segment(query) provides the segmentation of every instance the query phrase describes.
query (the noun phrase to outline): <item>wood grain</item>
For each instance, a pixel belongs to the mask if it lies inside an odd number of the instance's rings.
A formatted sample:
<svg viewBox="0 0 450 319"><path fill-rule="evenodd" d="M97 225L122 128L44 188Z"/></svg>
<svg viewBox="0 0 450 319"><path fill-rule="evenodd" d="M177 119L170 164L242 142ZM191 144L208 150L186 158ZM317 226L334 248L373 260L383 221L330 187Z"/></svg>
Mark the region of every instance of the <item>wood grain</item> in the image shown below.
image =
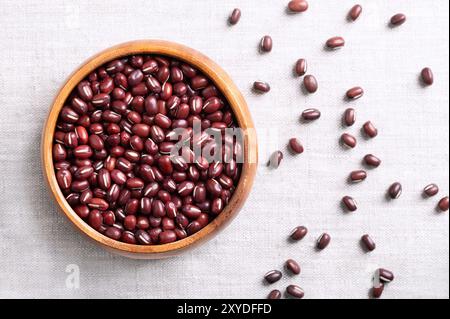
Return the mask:
<svg viewBox="0 0 450 319"><path fill-rule="evenodd" d="M65 215L77 229L107 250L130 258L147 259L156 259L174 256L206 241L223 229L238 213L249 195L257 169L258 151L257 140L252 119L246 103L241 93L231 79L221 67L200 52L176 43L159 40L141 40L121 44L110 48L90 58L73 73L60 90L51 106L47 120L42 133L41 152L44 176L52 195ZM226 98L232 109L239 125L246 133L244 137L244 160L241 177L236 190L228 204L220 215L198 233L176 242L162 245L131 245L111 239L94 230L77 215L66 201L56 181L52 157L53 136L60 111L69 95L78 83L91 72L105 63L119 57L127 56L134 54L161 54L182 60L194 66L210 78Z"/></svg>

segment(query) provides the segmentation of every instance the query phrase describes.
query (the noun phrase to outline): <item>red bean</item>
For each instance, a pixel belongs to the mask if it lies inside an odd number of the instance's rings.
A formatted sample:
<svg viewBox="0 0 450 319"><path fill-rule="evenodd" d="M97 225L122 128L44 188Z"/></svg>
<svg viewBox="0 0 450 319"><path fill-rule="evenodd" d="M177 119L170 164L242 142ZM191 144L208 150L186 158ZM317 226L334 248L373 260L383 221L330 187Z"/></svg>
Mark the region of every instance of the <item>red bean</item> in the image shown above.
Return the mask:
<svg viewBox="0 0 450 319"><path fill-rule="evenodd" d="M321 250L325 249L329 244L331 240L330 234L324 233L318 238L317 243L317 248Z"/></svg>
<svg viewBox="0 0 450 319"><path fill-rule="evenodd" d="M403 24L406 20L406 16L404 14L400 13L398 13L391 17L390 22L392 26L398 26Z"/></svg>
<svg viewBox="0 0 450 319"><path fill-rule="evenodd" d="M302 145L298 139L294 138L293 138L289 140L289 146L291 151L296 154L300 154L303 153L304 149Z"/></svg>
<svg viewBox="0 0 450 319"><path fill-rule="evenodd" d="M357 20L361 14L362 12L362 6L358 4L357 4L353 6L349 12L348 17L353 21Z"/></svg>
<svg viewBox="0 0 450 319"><path fill-rule="evenodd" d="M306 75L303 80L303 85L307 92L311 93L315 93L318 89L318 83L316 79L313 75Z"/></svg>
<svg viewBox="0 0 450 319"><path fill-rule="evenodd" d="M241 17L241 10L237 8L233 10L229 18L229 23L232 25L236 25L239 21Z"/></svg>
<svg viewBox="0 0 450 319"><path fill-rule="evenodd" d="M327 40L326 45L329 49L338 49L344 46L345 45L345 41L344 38L337 36L335 37L333 37Z"/></svg>
<svg viewBox="0 0 450 319"><path fill-rule="evenodd" d="M65 169L61 169L63 170L58 170L56 173L56 178L59 186L63 189L69 189L71 185L72 181L72 175L69 170Z"/></svg>
<svg viewBox="0 0 450 319"><path fill-rule="evenodd" d="M273 45L273 41L271 37L267 35L261 39L260 46L261 53L262 52L271 52L272 50Z"/></svg>
<svg viewBox="0 0 450 319"><path fill-rule="evenodd" d="M209 128L224 134L226 128L237 126L230 106L220 90L203 74L191 66L166 57L139 54L111 61L93 71L77 85L61 109L56 127L52 152L57 182L67 201L79 216L93 228L110 238L130 244L164 244L185 238L199 231L224 210L231 198L239 180L241 168L235 159L243 152L242 144L225 145L229 140L228 136L222 136L223 161L209 162L206 156L196 158L188 146L190 142L206 151L216 151L221 145L204 131L199 140L194 140L193 127L196 121L200 122L202 130ZM185 144L182 154L172 154L180 141ZM270 37L266 37L262 47L269 52L272 45ZM175 129L186 129L180 136ZM241 13L235 9L234 17Z"/></svg>
<svg viewBox="0 0 450 319"><path fill-rule="evenodd" d="M302 76L306 74L307 70L307 63L306 59L299 59L296 63L295 68L295 72L298 76Z"/></svg>
<svg viewBox="0 0 450 319"><path fill-rule="evenodd" d="M308 229L304 226L298 226L292 230L289 237L293 240L297 241L301 240L307 235L308 231Z"/></svg>

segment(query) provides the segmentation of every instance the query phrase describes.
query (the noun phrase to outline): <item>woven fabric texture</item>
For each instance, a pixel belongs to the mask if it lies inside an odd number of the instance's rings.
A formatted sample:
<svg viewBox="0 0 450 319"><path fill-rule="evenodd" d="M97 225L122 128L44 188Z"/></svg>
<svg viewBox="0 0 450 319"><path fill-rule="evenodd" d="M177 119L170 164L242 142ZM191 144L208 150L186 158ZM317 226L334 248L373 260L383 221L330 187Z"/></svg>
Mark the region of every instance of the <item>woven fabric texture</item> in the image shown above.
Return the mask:
<svg viewBox="0 0 450 319"><path fill-rule="evenodd" d="M263 298L274 288L282 289L292 283L303 286L307 298L367 298L373 273L379 266L394 270L397 279L384 291L385 298L449 298L449 213L436 213L437 198L425 199L420 195L423 187L433 181L441 186L440 198L449 192L449 1L361 0L363 12L359 20L351 24L345 18L354 1L311 0L309 11L296 15L287 14L285 8L288 1L262 0L219 1L203 0L102 1L0 0L0 175L0 297L59 298ZM131 40L156 38L179 42L203 52L223 67L231 76L246 98L257 129L260 149L260 165L253 190L243 210L228 228L206 244L177 258L157 261L137 261L111 255L96 246L73 229L50 197L41 173L40 154L41 131L51 102L68 75L88 57L110 46ZM319 83L318 93L306 95L292 71L295 61L302 57L309 61L308 73L315 75ZM349 185L346 180L350 171L361 168L362 157L368 153L377 154L384 162L378 169L370 170L368 179L359 185ZM299 137L305 147L305 154L293 156L287 152L279 170L267 169L265 164L272 152L278 149L285 151L288 138ZM282 268L287 258L295 258L302 266L301 276L287 276L272 286L265 285L261 279L267 270ZM306 224L310 233L301 243L291 243L286 240L292 227ZM324 50L324 41L337 34L346 38L346 47L334 53ZM339 136L346 131L355 134L360 142L354 150L345 150L338 144ZM322 110L322 117L314 123L299 123L301 111L312 106ZM363 138L359 129L366 120L372 120L379 129L380 135L371 141ZM360 205L357 213L345 214L340 206L340 199L347 194L355 197ZM341 126L341 116L348 106L357 110L357 123L349 130ZM405 186L401 199L386 201L386 189L397 179ZM422 87L418 79L420 71L425 66L432 67L436 80L432 87ZM357 84L365 88L363 99L348 103L343 97L347 89ZM378 245L373 253L364 253L358 241L364 233L370 233ZM324 230L331 234L332 242L326 250L318 253L314 248L315 240ZM274 45L272 53L260 54L256 47L264 34L273 36ZM269 81L273 90L263 96L252 93L251 87L254 80ZM407 14L407 23L397 28L388 27L389 18L399 11ZM238 25L229 27L226 18L236 6L242 9L242 18ZM79 270L79 286L70 281L74 269Z"/></svg>

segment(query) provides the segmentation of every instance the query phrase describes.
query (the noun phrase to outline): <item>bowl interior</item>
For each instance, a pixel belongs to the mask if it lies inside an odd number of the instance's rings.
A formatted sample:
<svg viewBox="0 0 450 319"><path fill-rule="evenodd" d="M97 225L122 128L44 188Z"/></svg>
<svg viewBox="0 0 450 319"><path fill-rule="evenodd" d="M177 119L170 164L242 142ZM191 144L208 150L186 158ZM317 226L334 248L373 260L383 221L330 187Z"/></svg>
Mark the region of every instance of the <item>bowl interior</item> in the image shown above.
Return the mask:
<svg viewBox="0 0 450 319"><path fill-rule="evenodd" d="M175 255L189 247L196 245L205 240L220 230L235 217L249 194L256 171L257 161L257 144L252 119L245 101L243 97L228 75L215 63L203 54L182 45L170 42L157 40L144 40L125 43L108 49L92 57L74 72L60 90L50 110L42 137L42 158L44 174L54 197L65 214L78 229L104 247L126 256L137 258L160 258ZM135 54L157 54L172 57L190 64L198 69L213 82L228 102L232 110L239 127L244 130L244 161L242 168L241 176L236 189L229 203L217 217L200 231L184 239L172 243L160 245L138 245L128 244L108 238L92 228L77 215L67 202L58 185L54 171L52 155L53 136L60 111L68 97L77 84L91 72L107 62L120 57L128 56Z"/></svg>

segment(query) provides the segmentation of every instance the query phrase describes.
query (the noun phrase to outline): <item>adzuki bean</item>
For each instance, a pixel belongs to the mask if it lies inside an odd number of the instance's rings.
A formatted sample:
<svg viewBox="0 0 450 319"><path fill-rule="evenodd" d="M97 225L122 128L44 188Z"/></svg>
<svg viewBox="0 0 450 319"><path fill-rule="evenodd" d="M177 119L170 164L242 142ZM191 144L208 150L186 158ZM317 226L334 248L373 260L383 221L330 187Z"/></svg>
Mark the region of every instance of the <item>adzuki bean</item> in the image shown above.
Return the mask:
<svg viewBox="0 0 450 319"><path fill-rule="evenodd" d="M378 285L373 287L372 290L372 296L375 298L379 298L381 297L384 290L384 283L379 283Z"/></svg>
<svg viewBox="0 0 450 319"><path fill-rule="evenodd" d="M445 212L449 210L449 197L447 196L441 199L438 204L438 207L440 211Z"/></svg>
<svg viewBox="0 0 450 319"><path fill-rule="evenodd" d="M237 8L235 8L232 12L229 18L229 23L232 25L236 25L239 21L241 17L241 10Z"/></svg>
<svg viewBox="0 0 450 319"><path fill-rule="evenodd" d="M291 259L290 259L285 262L286 269L287 269L293 274L297 275L300 274L301 270L300 266L295 260Z"/></svg>
<svg viewBox="0 0 450 319"><path fill-rule="evenodd" d="M280 280L282 278L282 274L280 271L276 270L272 270L272 271L267 272L264 277L267 282L271 284L276 282Z"/></svg>
<svg viewBox="0 0 450 319"><path fill-rule="evenodd" d="M432 71L430 68L426 67L427 68L422 69L421 74L422 81L427 85L432 85L434 82L434 76Z"/></svg>
<svg viewBox="0 0 450 319"><path fill-rule="evenodd" d="M356 147L357 143L357 141L355 137L348 133L344 133L343 135L342 133L341 139L342 143L346 146L350 148L352 148Z"/></svg>
<svg viewBox="0 0 450 319"><path fill-rule="evenodd" d="M286 289L286 294L291 297L295 298L300 299L304 297L304 290L300 287L296 285L289 285Z"/></svg>
<svg viewBox="0 0 450 319"><path fill-rule="evenodd" d="M388 194L391 199L397 199L401 196L402 192L402 186L399 182L395 182L390 186L388 190Z"/></svg>
<svg viewBox="0 0 450 319"><path fill-rule="evenodd" d="M303 146L297 138L291 138L289 141L289 147L291 151L295 154L300 154L304 152L304 148Z"/></svg>
<svg viewBox="0 0 450 319"><path fill-rule="evenodd" d="M292 230L289 236L290 239L297 241L301 240L307 235L308 231L308 229L304 226L298 226Z"/></svg>
<svg viewBox="0 0 450 319"><path fill-rule="evenodd" d="M365 246L367 250L371 251L375 250L376 246L376 245L372 238L367 234L366 234L362 236L361 240L364 245Z"/></svg>
<svg viewBox="0 0 450 319"><path fill-rule="evenodd" d="M307 109L302 112L302 119L309 121L316 120L320 118L321 114L321 113L318 109L310 108L311 109Z"/></svg>
<svg viewBox="0 0 450 319"><path fill-rule="evenodd" d="M358 19L362 12L362 6L358 4L357 4L353 6L349 12L348 16L352 21L356 21Z"/></svg>
<svg viewBox="0 0 450 319"><path fill-rule="evenodd" d="M271 37L267 35L261 39L260 46L261 53L262 52L271 52L273 47L273 41Z"/></svg>
<svg viewBox="0 0 450 319"><path fill-rule="evenodd" d="M270 89L271 89L269 84L265 82L259 81L255 81L253 85L254 90L258 91L256 92L266 93L270 91Z"/></svg>
<svg viewBox="0 0 450 319"><path fill-rule="evenodd" d="M131 244L151 245L171 243L198 232L222 212L234 193L240 177L241 165L236 159L243 146L236 141L231 152L224 152L222 159L211 164L203 157L195 161L192 150L182 156L172 154L177 142L195 142L193 130L195 120L201 123L202 129L199 145L204 152L210 141L209 136L204 130L209 127L223 132L226 127L236 128L236 121L230 106L219 91L208 78L192 66L170 58L153 55L135 55L111 61L93 71L76 86L61 110L56 127L52 152L57 182L74 211L94 229L112 239ZM235 8L230 18L230 24L237 24L241 12ZM264 50L271 51L271 38L265 38L263 45ZM254 86L267 92L271 87L263 84ZM179 137L176 131L179 127L187 130ZM231 138L224 133L222 139L223 145Z"/></svg>
<svg viewBox="0 0 450 319"><path fill-rule="evenodd" d="M432 197L438 194L439 192L439 187L435 184L434 183L426 186L423 191L426 196L431 197Z"/></svg>
<svg viewBox="0 0 450 319"><path fill-rule="evenodd" d="M305 12L308 8L308 2L305 0L293 0L288 3L288 8L291 12L296 13Z"/></svg>
<svg viewBox="0 0 450 319"><path fill-rule="evenodd" d="M282 295L280 291L275 289L276 290L272 290L267 297L267 299L275 300L277 299L281 299Z"/></svg>
<svg viewBox="0 0 450 319"><path fill-rule="evenodd" d="M346 126L353 126L356 121L356 113L354 109L352 108L348 108L344 113L343 121Z"/></svg>
<svg viewBox="0 0 450 319"><path fill-rule="evenodd" d="M325 249L329 244L331 240L331 236L328 234L326 233L324 233L318 238L317 243L317 248L321 250Z"/></svg>
<svg viewBox="0 0 450 319"><path fill-rule="evenodd" d="M390 22L392 26L399 26L403 24L406 20L406 16L402 13L398 13L391 17Z"/></svg>
<svg viewBox="0 0 450 319"><path fill-rule="evenodd" d="M353 212L357 210L357 203L355 199L349 196L344 196L342 200L342 202L349 211Z"/></svg>
<svg viewBox="0 0 450 319"><path fill-rule="evenodd" d="M364 94L364 90L360 87L354 87L350 89L346 92L347 99L353 100L361 98Z"/></svg>
<svg viewBox="0 0 450 319"><path fill-rule="evenodd" d="M369 137L372 138L376 137L378 134L378 130L371 121L367 121L363 126L364 133Z"/></svg>
<svg viewBox="0 0 450 319"><path fill-rule="evenodd" d="M372 154L368 154L364 156L364 163L369 166L373 167L377 167L381 165L381 160L379 158Z"/></svg>
<svg viewBox="0 0 450 319"><path fill-rule="evenodd" d="M306 75L303 80L303 84L307 92L311 93L315 93L318 89L318 83L316 79L313 75Z"/></svg>
<svg viewBox="0 0 450 319"><path fill-rule="evenodd" d="M344 46L345 44L345 39L339 36L337 36L331 38L326 41L326 47L333 50L338 49Z"/></svg>
<svg viewBox="0 0 450 319"><path fill-rule="evenodd" d="M307 70L307 60L302 58L297 61L295 65L295 72L298 76L302 76L306 74Z"/></svg>

